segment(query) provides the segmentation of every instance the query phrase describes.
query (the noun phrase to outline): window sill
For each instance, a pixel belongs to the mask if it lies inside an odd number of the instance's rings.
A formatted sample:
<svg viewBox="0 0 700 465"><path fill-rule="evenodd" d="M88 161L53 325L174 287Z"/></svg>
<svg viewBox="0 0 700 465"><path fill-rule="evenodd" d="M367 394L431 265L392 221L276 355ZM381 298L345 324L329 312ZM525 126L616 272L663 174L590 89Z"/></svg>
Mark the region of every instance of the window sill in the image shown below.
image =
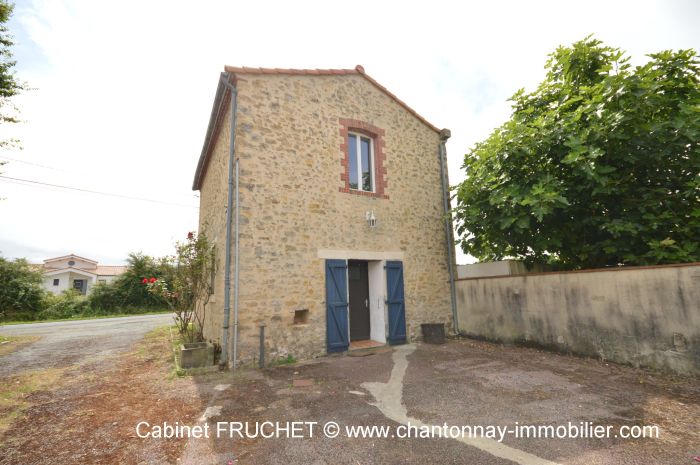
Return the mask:
<svg viewBox="0 0 700 465"><path fill-rule="evenodd" d="M347 193L364 197L366 197L388 199L388 195L380 194L376 192L371 192L353 189L341 187L339 190L340 192Z"/></svg>

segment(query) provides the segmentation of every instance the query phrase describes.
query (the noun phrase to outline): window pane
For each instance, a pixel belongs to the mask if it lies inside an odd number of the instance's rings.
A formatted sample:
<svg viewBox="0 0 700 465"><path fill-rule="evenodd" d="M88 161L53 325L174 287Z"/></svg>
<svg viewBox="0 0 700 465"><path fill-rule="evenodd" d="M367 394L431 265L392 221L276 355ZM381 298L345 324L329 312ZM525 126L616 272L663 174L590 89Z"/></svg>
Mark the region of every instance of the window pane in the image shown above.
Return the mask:
<svg viewBox="0 0 700 465"><path fill-rule="evenodd" d="M357 137L354 135L348 135L348 150L349 172L349 187L352 189L358 189L358 182L357 149Z"/></svg>
<svg viewBox="0 0 700 465"><path fill-rule="evenodd" d="M372 191L372 171L370 153L370 139L361 138L361 152L362 174L362 190L368 191Z"/></svg>

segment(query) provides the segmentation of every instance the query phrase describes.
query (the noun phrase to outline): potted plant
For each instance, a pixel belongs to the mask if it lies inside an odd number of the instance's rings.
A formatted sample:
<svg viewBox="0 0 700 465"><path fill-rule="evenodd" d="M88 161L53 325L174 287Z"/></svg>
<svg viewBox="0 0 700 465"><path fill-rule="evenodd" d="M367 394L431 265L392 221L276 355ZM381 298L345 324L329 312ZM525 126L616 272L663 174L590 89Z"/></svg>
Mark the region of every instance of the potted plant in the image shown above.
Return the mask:
<svg viewBox="0 0 700 465"><path fill-rule="evenodd" d="M149 291L162 297L173 312L176 325L182 342L180 346L180 367L190 368L214 365L213 345L204 339L203 328L207 305L213 292L213 278L215 271L215 252L204 233L189 232L186 241L175 243L176 254L166 258L169 272L165 278L143 278L142 282L147 286Z"/></svg>

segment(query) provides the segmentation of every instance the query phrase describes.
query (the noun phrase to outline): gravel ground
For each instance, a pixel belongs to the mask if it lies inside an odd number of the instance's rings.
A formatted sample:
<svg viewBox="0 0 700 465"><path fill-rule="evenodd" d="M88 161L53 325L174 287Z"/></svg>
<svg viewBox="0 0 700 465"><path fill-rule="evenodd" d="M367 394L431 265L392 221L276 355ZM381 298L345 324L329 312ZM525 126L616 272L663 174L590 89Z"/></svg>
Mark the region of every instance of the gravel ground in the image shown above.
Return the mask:
<svg viewBox="0 0 700 465"><path fill-rule="evenodd" d="M171 354L166 332L138 343L148 327L168 324L166 316L39 325L28 334L40 334L44 339L1 358L0 369L17 373L0 379L11 385L31 373L50 374L58 381L26 396L26 407L0 440L0 464L57 463L230 464L422 464L431 463L476 464L692 464L700 453L700 385L697 378L687 378L537 350L462 339L439 346L421 344L379 349L369 353L324 357L308 362L261 370L249 369L172 379ZM622 426L659 426L659 438L553 439L516 438L510 433L502 442L441 438L397 438L395 429L408 422L417 425L545 425L559 426L583 421L612 426L614 434ZM141 439L135 433L139 421L188 425L208 423L213 433L217 422L277 422L298 421L318 422L314 437L294 438L231 438L212 434L210 439ZM345 426L391 426L389 438L350 438L345 433ZM327 438L319 427L330 421L338 423L341 433L337 438ZM34 371L20 371L29 364Z"/></svg>
<svg viewBox="0 0 700 465"><path fill-rule="evenodd" d="M524 439L507 436L503 442L467 443L450 438L412 439L356 439L340 436L332 440L320 434L302 439L209 439L190 439L180 462L187 464L218 463L265 464L405 464L445 463L464 464L641 464L698 463L692 458L700 454L700 384L696 378L684 378L532 349L506 346L462 339L440 346L418 344L415 350L396 349L364 357L327 357L308 364L226 375L216 382L229 382L232 387L214 395L208 406L221 407L221 412L209 421L213 429L216 422L295 421L337 422L342 430L347 425L372 425L398 427L406 418L429 425L503 425L526 424L558 426L584 421L613 426L613 431L624 425L657 425L660 429L659 439ZM294 387L294 380L306 380L312 381L308 387ZM394 368L404 359L407 363L404 374Z"/></svg>
<svg viewBox="0 0 700 465"><path fill-rule="evenodd" d="M28 335L41 337L38 341L11 354L0 356L0 379L17 374L21 372L45 368L63 367L116 354L128 350L149 331L157 327L168 325L172 320L172 314L156 314L114 318L53 322L0 326L0 335L11 336L21 336Z"/></svg>

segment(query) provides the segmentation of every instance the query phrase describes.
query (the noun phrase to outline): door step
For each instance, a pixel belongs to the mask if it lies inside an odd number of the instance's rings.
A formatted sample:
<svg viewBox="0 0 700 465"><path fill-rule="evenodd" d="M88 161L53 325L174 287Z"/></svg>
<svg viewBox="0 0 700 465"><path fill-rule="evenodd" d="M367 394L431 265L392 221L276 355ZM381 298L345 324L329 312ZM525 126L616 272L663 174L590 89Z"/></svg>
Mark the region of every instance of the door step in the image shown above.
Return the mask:
<svg viewBox="0 0 700 465"><path fill-rule="evenodd" d="M347 354L348 356L359 357L371 355L385 352L393 350L384 343L379 342L371 340L363 340L361 341L351 341Z"/></svg>

